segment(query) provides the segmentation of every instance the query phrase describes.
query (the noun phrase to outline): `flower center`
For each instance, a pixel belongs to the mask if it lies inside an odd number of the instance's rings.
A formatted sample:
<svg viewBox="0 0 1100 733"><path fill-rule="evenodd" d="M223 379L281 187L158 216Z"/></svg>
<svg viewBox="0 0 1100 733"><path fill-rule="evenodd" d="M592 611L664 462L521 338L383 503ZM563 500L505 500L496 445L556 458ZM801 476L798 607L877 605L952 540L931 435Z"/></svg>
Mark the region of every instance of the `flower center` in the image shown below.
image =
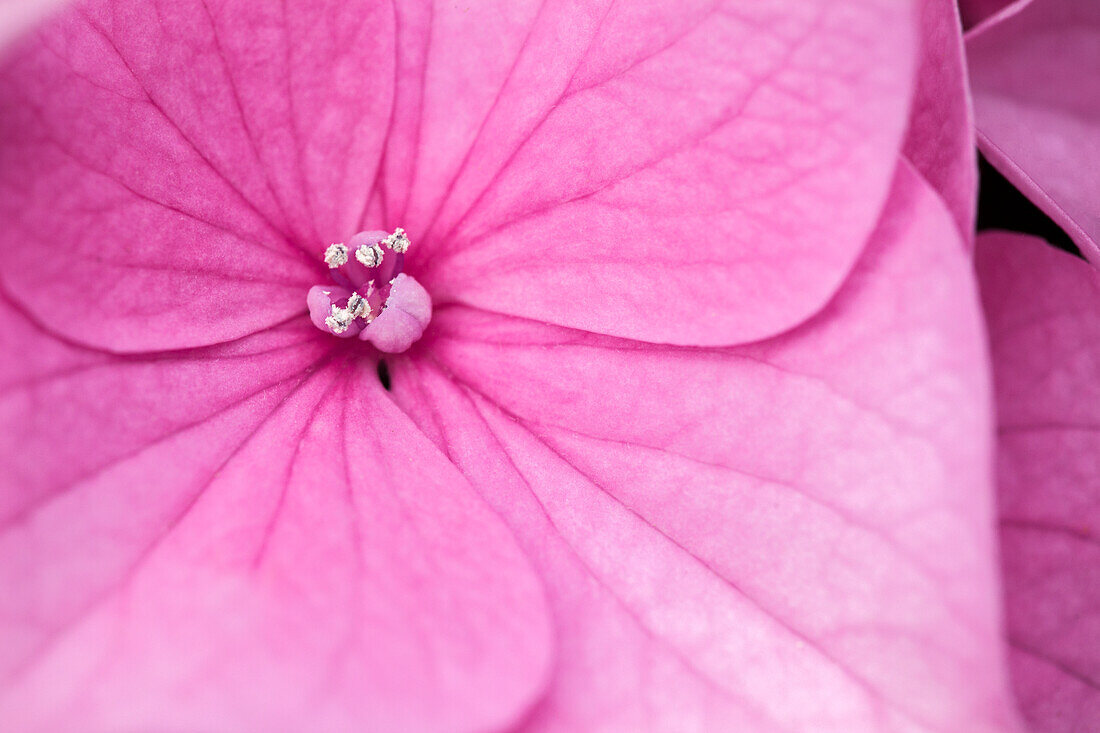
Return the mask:
<svg viewBox="0 0 1100 733"><path fill-rule="evenodd" d="M419 339L430 321L432 309L430 295L416 280L403 272L404 256L411 244L404 229L398 228L391 234L381 231L367 231L356 234L346 243L333 243L324 253L324 262L328 265L333 285L314 285L306 296L312 322L317 328L340 338L356 337L387 353L403 352Z"/></svg>

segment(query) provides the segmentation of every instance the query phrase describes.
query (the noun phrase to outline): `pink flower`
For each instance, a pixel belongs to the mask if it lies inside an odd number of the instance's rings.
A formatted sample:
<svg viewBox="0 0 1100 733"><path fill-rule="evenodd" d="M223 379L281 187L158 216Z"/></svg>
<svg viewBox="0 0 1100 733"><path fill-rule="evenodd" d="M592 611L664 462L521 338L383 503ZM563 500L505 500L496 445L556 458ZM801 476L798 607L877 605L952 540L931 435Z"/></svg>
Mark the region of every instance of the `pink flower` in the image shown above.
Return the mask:
<svg viewBox="0 0 1100 733"><path fill-rule="evenodd" d="M959 31L952 2L792 0L766 4L685 0L450 2L134 2L84 4L7 53L0 86L0 728L16 730L953 730L1014 730L1004 665L993 545L987 362L969 255L974 176ZM408 252L380 240L405 229Z"/></svg>
<svg viewBox="0 0 1100 733"><path fill-rule="evenodd" d="M1006 582L1007 629L1013 682L1022 711L1037 732L1100 730L1100 462L1100 348L1100 276L1085 263L1028 236L994 233L981 236L977 259L989 327L996 380L1000 448L998 478L1002 556Z"/></svg>
<svg viewBox="0 0 1100 733"><path fill-rule="evenodd" d="M1100 3L1078 0L1038 0L1013 3L1010 9L968 34L967 47L980 149L994 166L1065 230L1093 264L1100 263L1100 105L1100 23Z"/></svg>

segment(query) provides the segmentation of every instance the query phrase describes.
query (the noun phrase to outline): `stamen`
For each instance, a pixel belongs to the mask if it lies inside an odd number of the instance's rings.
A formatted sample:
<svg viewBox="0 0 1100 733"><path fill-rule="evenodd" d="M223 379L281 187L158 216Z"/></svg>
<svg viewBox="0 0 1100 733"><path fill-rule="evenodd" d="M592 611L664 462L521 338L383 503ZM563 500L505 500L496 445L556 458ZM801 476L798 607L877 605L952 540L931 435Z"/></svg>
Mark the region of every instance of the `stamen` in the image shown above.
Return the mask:
<svg viewBox="0 0 1100 733"><path fill-rule="evenodd" d="M382 248L377 244L371 245L362 245L355 253L356 259L368 268L376 267L381 264L384 255Z"/></svg>
<svg viewBox="0 0 1100 733"><path fill-rule="evenodd" d="M348 249L343 243L334 243L327 248L324 257L324 261L330 269L335 269L345 264L348 260Z"/></svg>
<svg viewBox="0 0 1100 733"><path fill-rule="evenodd" d="M355 338L373 344L380 352L402 353L421 337L431 318L431 299L427 292L411 277L403 273L405 255L411 244L405 229L397 228L391 233L375 230L359 232L345 243L333 243L325 250L324 259L335 285L317 285L309 289L306 299L311 321L318 329L342 338ZM386 257L384 248L388 248L394 254ZM350 255L354 252L356 261L350 261Z"/></svg>
<svg viewBox="0 0 1100 733"><path fill-rule="evenodd" d="M398 226L393 233L385 238L382 243L390 249L398 254L402 254L406 252L410 245L410 241L404 229Z"/></svg>
<svg viewBox="0 0 1100 733"><path fill-rule="evenodd" d="M348 330L354 318L349 309L340 308L334 304L331 307L331 315L325 319L326 325L331 329L334 334L341 334Z"/></svg>
<svg viewBox="0 0 1100 733"><path fill-rule="evenodd" d="M362 297L359 293L355 292L349 297L348 301L347 310L350 315L351 319L357 318L365 316L368 310L368 305L366 299Z"/></svg>

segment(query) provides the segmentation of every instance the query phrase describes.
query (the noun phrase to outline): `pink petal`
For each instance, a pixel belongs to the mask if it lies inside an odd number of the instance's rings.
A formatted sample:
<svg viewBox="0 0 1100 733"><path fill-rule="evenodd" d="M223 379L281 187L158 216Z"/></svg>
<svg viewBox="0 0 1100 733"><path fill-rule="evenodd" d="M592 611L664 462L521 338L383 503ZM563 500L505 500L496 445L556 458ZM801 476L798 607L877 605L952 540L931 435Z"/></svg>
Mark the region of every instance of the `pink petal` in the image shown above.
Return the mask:
<svg viewBox="0 0 1100 733"><path fill-rule="evenodd" d="M305 291L323 276L319 258L326 245L354 232L374 175L392 97L393 20L390 5L369 0L273 3L99 1L66 13L39 35L20 44L0 73L0 277L13 296L47 326L69 338L120 352L211 344L244 335L302 312ZM49 309L76 299L81 305L56 318Z"/></svg>
<svg viewBox="0 0 1100 733"><path fill-rule="evenodd" d="M431 319L432 307L430 295L416 280L404 274L400 274L394 281L384 311L362 330L360 338L371 343L382 352L391 353L399 353L405 351L420 338Z"/></svg>
<svg viewBox="0 0 1100 733"><path fill-rule="evenodd" d="M974 226L977 192L977 176L974 133L960 23L956 0L924 0L921 10L922 48L917 84L904 151L905 155L942 196L969 246Z"/></svg>
<svg viewBox="0 0 1100 733"><path fill-rule="evenodd" d="M1100 77L1094 71L1100 68L1100 4L1075 0L1042 0L972 34L967 42L980 147L991 163L1070 234L1082 251L1093 263L1100 263L1100 169L1095 162L1100 159Z"/></svg>
<svg viewBox="0 0 1100 733"><path fill-rule="evenodd" d="M56 7L62 4L63 0L0 0L0 47L32 26Z"/></svg>
<svg viewBox="0 0 1100 733"><path fill-rule="evenodd" d="M332 315L332 307L339 301L345 301L352 293L348 288L330 285L315 285L308 290L306 300L311 322L323 332L342 338L352 338L358 335L360 327L354 323L348 330L338 334L333 333L326 323L326 319Z"/></svg>
<svg viewBox="0 0 1100 733"><path fill-rule="evenodd" d="M847 284L826 310L787 336L729 349L663 347L593 335L454 305L435 313L429 353L439 364L423 363L407 378L423 386L423 397L402 389L398 371L393 394L513 526L548 584L561 646L554 684L527 728L545 731L614 730L907 730L986 731L1015 729L1000 647L998 588L993 549L987 364L971 268L955 224L937 196L907 167L902 167L877 235Z"/></svg>
<svg viewBox="0 0 1100 733"><path fill-rule="evenodd" d="M792 0L772 3L696 0L462 3L438 1L427 7L403 2L398 12L398 93L376 212L407 228L422 246L410 253L417 276L437 303L456 302L613 335L686 344L725 344L772 334L804 320L833 294L864 245L886 195L906 121L917 38L914 5L896 0Z"/></svg>
<svg viewBox="0 0 1100 733"><path fill-rule="evenodd" d="M1083 262L1024 234L993 233L980 236L977 261L992 344L1000 434L999 495L1008 628L1014 684L1023 713L1040 733L1100 730L1100 415L1100 276Z"/></svg>
<svg viewBox="0 0 1100 733"><path fill-rule="evenodd" d="M118 357L70 347L39 334L7 304L0 311L0 349L25 356L0 362L0 654L0 731L144 730L486 730L514 721L541 692L549 665L550 636L541 587L511 536L443 456L389 403L370 368L339 360L323 366L330 342L306 320L231 344L169 356Z"/></svg>

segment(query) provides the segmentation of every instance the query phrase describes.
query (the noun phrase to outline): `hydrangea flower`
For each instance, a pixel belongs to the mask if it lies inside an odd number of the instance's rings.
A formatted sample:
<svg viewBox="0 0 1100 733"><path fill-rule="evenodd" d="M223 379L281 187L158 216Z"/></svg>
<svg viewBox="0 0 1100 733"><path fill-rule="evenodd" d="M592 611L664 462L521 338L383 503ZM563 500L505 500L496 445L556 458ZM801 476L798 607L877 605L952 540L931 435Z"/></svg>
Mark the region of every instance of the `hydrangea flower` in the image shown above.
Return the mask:
<svg viewBox="0 0 1100 733"><path fill-rule="evenodd" d="M340 0L269 3L96 1L81 4L7 52L0 73L0 610L0 727L11 729L392 730L1013 730L1016 722L1005 675L992 524L988 363L968 249L974 178L957 18L952 2L877 0L490 2Z"/></svg>
<svg viewBox="0 0 1100 733"><path fill-rule="evenodd" d="M998 485L1002 560L1006 581L1007 632L1013 681L1021 709L1035 732L1100 730L1100 594L1100 432L1100 327L1096 317L1100 304L1100 276L1088 264L1024 234L990 233L980 236L977 261L989 327L995 373L999 431Z"/></svg>

